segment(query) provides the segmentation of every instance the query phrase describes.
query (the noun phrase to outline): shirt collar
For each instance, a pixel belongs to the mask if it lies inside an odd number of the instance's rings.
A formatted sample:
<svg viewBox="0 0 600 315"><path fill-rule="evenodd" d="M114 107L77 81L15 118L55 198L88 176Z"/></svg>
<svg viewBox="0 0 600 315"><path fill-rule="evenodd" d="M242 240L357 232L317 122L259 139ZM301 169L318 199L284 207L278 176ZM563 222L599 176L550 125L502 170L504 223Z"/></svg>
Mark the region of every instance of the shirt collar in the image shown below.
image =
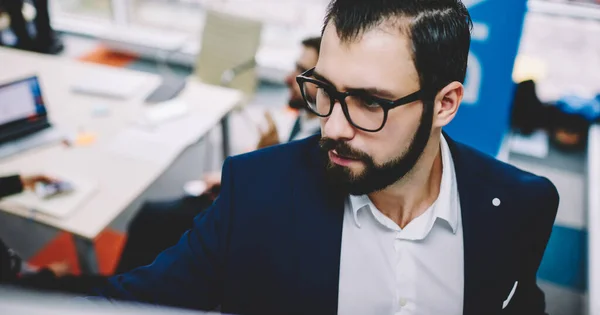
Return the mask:
<svg viewBox="0 0 600 315"><path fill-rule="evenodd" d="M455 169L451 152L447 141L443 135L441 137L441 150L443 170L442 179L440 185L440 193L433 205L435 216L444 220L449 224L452 229L453 233L456 233L458 226L459 214L458 191L455 173Z"/></svg>
<svg viewBox="0 0 600 315"><path fill-rule="evenodd" d="M360 228L361 226L358 217L358 212L362 209L366 207L370 207L374 208L374 206L371 201L369 197L366 195L360 195L356 196L354 195L350 195L349 200L352 211L355 224Z"/></svg>
<svg viewBox="0 0 600 315"><path fill-rule="evenodd" d="M439 218L447 222L452 229L453 233L457 233L459 213L458 205L458 193L453 161L449 146L443 135L440 142L442 162L442 177L440 185L440 191L437 199L427 211L433 211L434 217ZM360 222L358 217L358 213L361 209L369 207L372 212L378 211L367 195L362 195L356 196L350 195L349 200L352 211L355 224L360 228Z"/></svg>

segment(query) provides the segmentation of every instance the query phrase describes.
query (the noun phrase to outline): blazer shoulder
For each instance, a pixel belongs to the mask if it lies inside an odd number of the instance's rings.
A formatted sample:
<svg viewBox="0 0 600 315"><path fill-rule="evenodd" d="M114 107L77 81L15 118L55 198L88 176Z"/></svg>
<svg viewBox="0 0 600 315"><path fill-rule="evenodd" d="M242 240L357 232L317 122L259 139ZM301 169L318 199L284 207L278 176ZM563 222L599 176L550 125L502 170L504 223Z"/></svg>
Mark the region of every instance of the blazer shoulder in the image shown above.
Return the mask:
<svg viewBox="0 0 600 315"><path fill-rule="evenodd" d="M262 149L228 158L233 163L244 168L251 167L260 167L277 168L291 166L305 160L309 161L314 150L318 144L318 137L314 136L298 141L294 141L284 144L277 145Z"/></svg>
<svg viewBox="0 0 600 315"><path fill-rule="evenodd" d="M272 190L274 185L284 186L288 183L302 179L304 174L314 172L317 168L311 167L315 157L315 153L318 149L318 138L311 137L304 140L291 142L286 144L279 145L228 158L225 163L229 171L231 178L238 184L250 189L259 189Z"/></svg>
<svg viewBox="0 0 600 315"><path fill-rule="evenodd" d="M526 198L532 202L539 202L545 200L551 204L558 205L559 199L559 195L555 186L548 178L525 171L507 163L498 160L493 157L469 147L463 144L455 143L456 147L462 156L468 155L468 162L462 162L471 167L477 166L479 175L483 176L486 182L493 183L503 189L510 191L514 194Z"/></svg>

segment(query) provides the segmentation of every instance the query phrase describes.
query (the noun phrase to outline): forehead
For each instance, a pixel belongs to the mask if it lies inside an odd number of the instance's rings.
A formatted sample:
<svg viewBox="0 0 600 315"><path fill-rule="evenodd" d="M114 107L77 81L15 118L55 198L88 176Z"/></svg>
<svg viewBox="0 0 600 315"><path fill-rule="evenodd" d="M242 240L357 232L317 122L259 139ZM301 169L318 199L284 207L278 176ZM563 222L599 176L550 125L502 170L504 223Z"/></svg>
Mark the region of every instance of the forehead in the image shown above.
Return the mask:
<svg viewBox="0 0 600 315"><path fill-rule="evenodd" d="M334 24L330 23L325 29L323 36L320 56L317 65L317 71L328 79L339 88L345 88L378 87L392 91L403 92L407 90L413 90L419 87L418 75L412 57L412 45L409 38L401 32L390 27L376 27L365 32L352 41L341 41Z"/></svg>

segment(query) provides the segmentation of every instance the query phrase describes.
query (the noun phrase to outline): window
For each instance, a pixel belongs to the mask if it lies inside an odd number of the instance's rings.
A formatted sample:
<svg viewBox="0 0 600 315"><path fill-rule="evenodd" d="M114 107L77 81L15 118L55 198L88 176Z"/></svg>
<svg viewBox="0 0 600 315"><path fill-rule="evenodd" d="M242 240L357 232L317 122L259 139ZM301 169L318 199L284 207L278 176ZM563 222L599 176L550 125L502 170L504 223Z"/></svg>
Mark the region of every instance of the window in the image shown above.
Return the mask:
<svg viewBox="0 0 600 315"><path fill-rule="evenodd" d="M131 23L163 29L174 30L192 33L198 33L203 25L203 7L207 0L130 0L130 19Z"/></svg>
<svg viewBox="0 0 600 315"><path fill-rule="evenodd" d="M107 20L112 19L113 15L112 4L112 0L51 0L50 4L53 16L67 16L79 18L96 19Z"/></svg>

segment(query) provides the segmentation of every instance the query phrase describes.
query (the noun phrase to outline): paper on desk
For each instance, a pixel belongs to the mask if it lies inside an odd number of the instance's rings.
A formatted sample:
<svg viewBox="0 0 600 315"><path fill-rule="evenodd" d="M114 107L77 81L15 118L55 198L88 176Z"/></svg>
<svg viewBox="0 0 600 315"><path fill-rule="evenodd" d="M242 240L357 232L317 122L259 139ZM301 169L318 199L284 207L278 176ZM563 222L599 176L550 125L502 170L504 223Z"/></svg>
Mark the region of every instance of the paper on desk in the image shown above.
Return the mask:
<svg viewBox="0 0 600 315"><path fill-rule="evenodd" d="M39 173L47 174L52 177L61 180L66 181L72 184L74 188L73 192L55 196L47 199L43 199L39 197L33 192L27 190L20 194L5 198L2 200L31 210L31 216L37 212L57 218L63 218L78 210L87 200L89 200L96 191L98 187L96 182L70 174L63 173L51 170L43 171Z"/></svg>
<svg viewBox="0 0 600 315"><path fill-rule="evenodd" d="M519 134L515 134L511 135L510 140L510 148L511 152L517 153L534 157L539 158L543 158L547 157L549 149L549 138L547 133L542 130L538 130L528 136Z"/></svg>
<svg viewBox="0 0 600 315"><path fill-rule="evenodd" d="M124 157L140 161L145 161L162 165L170 163L175 156L180 152L179 147L176 143L168 143L156 138L152 132L147 132L140 129L131 127L120 132L107 147L108 152Z"/></svg>
<svg viewBox="0 0 600 315"><path fill-rule="evenodd" d="M186 115L189 111L189 104L181 99L176 97L175 99L164 102L157 104L151 105L146 107L143 112L140 123L152 127L165 123L169 121L178 119Z"/></svg>
<svg viewBox="0 0 600 315"><path fill-rule="evenodd" d="M155 140L177 146L182 149L196 142L219 122L213 118L216 116L208 112L203 112L201 113L191 113L179 118L165 122L149 130L150 133Z"/></svg>
<svg viewBox="0 0 600 315"><path fill-rule="evenodd" d="M215 118L219 115L204 111L201 113L189 113L182 116L165 121L157 125L133 125L118 134L116 138L109 144L108 149L110 152L133 159L152 162L161 164L165 163L169 164L174 158L190 145L196 142L212 128L219 121Z"/></svg>

